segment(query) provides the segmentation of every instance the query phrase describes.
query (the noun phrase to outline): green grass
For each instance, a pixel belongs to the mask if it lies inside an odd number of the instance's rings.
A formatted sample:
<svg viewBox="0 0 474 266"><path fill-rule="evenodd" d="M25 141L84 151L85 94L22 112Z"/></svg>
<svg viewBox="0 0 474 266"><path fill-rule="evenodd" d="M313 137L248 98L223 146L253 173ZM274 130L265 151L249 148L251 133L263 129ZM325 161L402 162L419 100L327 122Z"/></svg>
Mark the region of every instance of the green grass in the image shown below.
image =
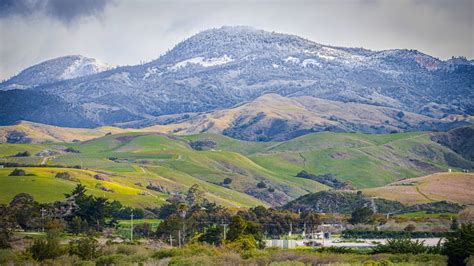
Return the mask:
<svg viewBox="0 0 474 266"><path fill-rule="evenodd" d="M194 184L199 184L204 190L209 200L232 207L246 207L267 204L245 193L256 190L256 184L261 181L275 189L280 201L329 188L315 181L296 177L297 173L304 169L315 174L334 174L338 179L351 181L356 188L367 188L385 185L398 179L429 174L438 169L457 168L449 167L445 159L447 154L455 155L452 151L432 141L427 133L408 133L377 135L346 133L321 132L302 136L285 142L252 142L236 140L225 136L210 134L203 134L188 136L166 136L155 133L130 133L111 135L80 143L66 143L62 145L80 150L80 153L65 153L55 144L0 144L0 161L28 163L39 163L43 159L39 157L13 158L8 156L27 150L34 154L45 149L56 150L62 154L49 159L47 163L74 166L78 165L90 172L106 172L112 177L110 181L99 181L94 179L92 174L78 173L80 182L86 184L91 193L119 200L126 204L134 206L159 206L169 195L144 188L149 184L159 185L171 192L185 192ZM4 170L0 171L1 184L0 191L0 202L8 202L16 193L23 192L31 193L41 201L57 200L75 185L74 182L55 179L53 175L38 168L37 177L10 178ZM216 149L207 151L197 151L190 148L188 141L211 139L217 143ZM98 182L107 187L113 189L116 193L108 193L96 188ZM227 189L221 185L225 178L231 178L232 182ZM285 203L274 200L274 204Z"/></svg>

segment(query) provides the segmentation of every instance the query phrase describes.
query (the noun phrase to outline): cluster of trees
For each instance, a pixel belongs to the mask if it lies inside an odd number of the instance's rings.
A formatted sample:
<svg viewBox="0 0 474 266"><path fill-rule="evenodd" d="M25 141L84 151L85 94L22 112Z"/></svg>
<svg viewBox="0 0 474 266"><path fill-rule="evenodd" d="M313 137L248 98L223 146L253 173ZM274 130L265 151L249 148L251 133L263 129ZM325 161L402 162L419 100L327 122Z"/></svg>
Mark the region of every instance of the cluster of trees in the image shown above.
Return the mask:
<svg viewBox="0 0 474 266"><path fill-rule="evenodd" d="M118 219L124 219L129 218L132 212L137 219L144 218L144 213L143 209L126 207L117 201L110 201L106 198L89 195L86 194L86 188L82 185L78 184L71 193L65 194L66 200L45 204L41 204L34 200L32 196L26 193L21 193L15 196L8 205L0 204L0 248L8 247L13 230L20 229L27 231L45 229L52 222L56 222L61 223L66 231L77 234L87 232L91 230L96 231L100 231L107 227L114 227Z"/></svg>

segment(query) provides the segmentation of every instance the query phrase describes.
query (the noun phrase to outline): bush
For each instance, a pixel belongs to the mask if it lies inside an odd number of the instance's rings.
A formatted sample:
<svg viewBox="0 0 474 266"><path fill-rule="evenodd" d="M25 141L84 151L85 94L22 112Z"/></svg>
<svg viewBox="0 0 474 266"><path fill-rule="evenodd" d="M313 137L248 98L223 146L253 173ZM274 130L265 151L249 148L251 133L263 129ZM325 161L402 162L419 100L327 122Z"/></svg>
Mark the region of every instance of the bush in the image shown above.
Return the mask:
<svg viewBox="0 0 474 266"><path fill-rule="evenodd" d="M0 249L0 265L14 265L13 262L15 262L18 258L16 254L11 250L7 249Z"/></svg>
<svg viewBox="0 0 474 266"><path fill-rule="evenodd" d="M18 153L13 156L15 157L27 157L31 156L31 153L29 151L25 151L23 152L18 152Z"/></svg>
<svg viewBox="0 0 474 266"><path fill-rule="evenodd" d="M70 153L80 153L80 151L71 147L66 148L64 151Z"/></svg>
<svg viewBox="0 0 474 266"><path fill-rule="evenodd" d="M120 254L114 254L110 255L102 256L96 259L96 261L95 261L97 266L116 265L125 265L128 260L126 255Z"/></svg>
<svg viewBox="0 0 474 266"><path fill-rule="evenodd" d="M232 179L228 177L223 180L223 184L227 185L232 183Z"/></svg>
<svg viewBox="0 0 474 266"><path fill-rule="evenodd" d="M372 223L374 218L373 215L374 215L373 211L370 208L366 207L362 207L364 208L359 208L355 210L352 213L349 222L353 224L364 223L362 224Z"/></svg>
<svg viewBox="0 0 474 266"><path fill-rule="evenodd" d="M87 237L72 241L69 244L69 254L72 255L76 255L82 259L85 260L92 260L101 255L102 253L101 247L96 239L92 237Z"/></svg>
<svg viewBox="0 0 474 266"><path fill-rule="evenodd" d="M448 265L465 265L466 261L471 256L474 254L474 224L469 224L467 225L462 225L460 229L455 231L452 235L448 236L444 245L443 249L443 253L448 256Z"/></svg>
<svg viewBox="0 0 474 266"><path fill-rule="evenodd" d="M226 245L229 249L233 250L240 253L245 252L243 251L253 250L257 248L257 243L254 237L251 235L245 234L247 235L240 235L238 238Z"/></svg>
<svg viewBox="0 0 474 266"><path fill-rule="evenodd" d="M257 183L257 188L262 189L267 187L266 182L265 184L262 180L261 182Z"/></svg>
<svg viewBox="0 0 474 266"><path fill-rule="evenodd" d="M53 259L58 257L64 254L64 250L60 247L59 239L57 238L50 238L46 239L36 239L30 248L28 248L28 251L34 259L38 261L42 261L48 259Z"/></svg>
<svg viewBox="0 0 474 266"><path fill-rule="evenodd" d="M56 174L55 177L56 178L72 181L76 182L80 182L79 179L76 178L71 175L70 173L66 172L60 172Z"/></svg>
<svg viewBox="0 0 474 266"><path fill-rule="evenodd" d="M378 244L373 250L374 254L380 253L384 253L399 254L399 253L406 254L412 254L427 253L428 249L424 244L424 241L414 240L416 241L411 241L411 239L407 237L404 238L392 239L387 240L386 244Z"/></svg>
<svg viewBox="0 0 474 266"><path fill-rule="evenodd" d="M9 175L10 176L26 176L26 172L22 169L15 168Z"/></svg>

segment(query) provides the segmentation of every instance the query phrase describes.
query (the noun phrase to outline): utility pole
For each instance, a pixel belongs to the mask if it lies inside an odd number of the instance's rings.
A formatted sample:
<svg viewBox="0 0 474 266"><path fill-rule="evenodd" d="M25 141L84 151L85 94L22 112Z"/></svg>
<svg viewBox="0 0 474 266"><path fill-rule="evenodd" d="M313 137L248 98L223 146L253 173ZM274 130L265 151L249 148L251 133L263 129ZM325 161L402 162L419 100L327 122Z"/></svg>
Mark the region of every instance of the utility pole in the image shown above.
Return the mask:
<svg viewBox="0 0 474 266"><path fill-rule="evenodd" d="M172 245L173 239L171 233L169 236L170 246L173 247L173 243Z"/></svg>
<svg viewBox="0 0 474 266"><path fill-rule="evenodd" d="M181 230L178 230L178 247L181 248Z"/></svg>
<svg viewBox="0 0 474 266"><path fill-rule="evenodd" d="M40 211L41 211L42 228L42 232L44 232L44 215L46 210L43 208L42 207Z"/></svg>
<svg viewBox="0 0 474 266"><path fill-rule="evenodd" d="M133 211L130 216L131 216L131 221L130 236L130 240L132 244L133 242L133 218L134 216Z"/></svg>
<svg viewBox="0 0 474 266"><path fill-rule="evenodd" d="M289 236L293 235L292 234L292 221L290 221L290 227Z"/></svg>
<svg viewBox="0 0 474 266"><path fill-rule="evenodd" d="M227 224L223 222L221 224L223 227L223 240L226 240L226 228Z"/></svg>

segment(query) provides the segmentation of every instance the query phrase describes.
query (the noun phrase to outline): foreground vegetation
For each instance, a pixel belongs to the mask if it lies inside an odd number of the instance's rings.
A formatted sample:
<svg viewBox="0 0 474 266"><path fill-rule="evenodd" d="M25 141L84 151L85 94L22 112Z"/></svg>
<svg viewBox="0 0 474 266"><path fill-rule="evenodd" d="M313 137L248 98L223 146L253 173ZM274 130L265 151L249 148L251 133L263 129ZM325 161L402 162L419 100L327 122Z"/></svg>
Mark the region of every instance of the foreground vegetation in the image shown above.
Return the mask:
<svg viewBox="0 0 474 266"><path fill-rule="evenodd" d="M280 238L292 230L296 234L303 230L310 236L324 223L342 223L375 225L381 222L374 214L363 208L355 210L349 217L311 212L295 213L290 211L267 208L261 206L236 212L208 201L199 186L192 186L184 196L177 195L160 208L146 212L142 209L126 207L119 202L87 194L84 186L78 184L70 193L65 194L65 200L41 205L26 193L17 195L9 205L0 205L0 263L40 263L60 265L70 264L115 265L142 263L154 265L212 265L235 264L248 265L363 264L385 265L389 263L404 265L465 265L474 253L474 225L453 223L450 231L439 236L446 237L446 241L435 246L425 246L423 241L412 241L403 233L391 235L396 237L371 249L357 250L341 247L302 247L292 250L265 248L265 238ZM142 220L150 211L160 219ZM127 223L123 220L133 215L141 220ZM19 229L29 232L45 230L45 233L15 233ZM128 225L133 234L123 234ZM408 227L405 232L415 235Z"/></svg>

